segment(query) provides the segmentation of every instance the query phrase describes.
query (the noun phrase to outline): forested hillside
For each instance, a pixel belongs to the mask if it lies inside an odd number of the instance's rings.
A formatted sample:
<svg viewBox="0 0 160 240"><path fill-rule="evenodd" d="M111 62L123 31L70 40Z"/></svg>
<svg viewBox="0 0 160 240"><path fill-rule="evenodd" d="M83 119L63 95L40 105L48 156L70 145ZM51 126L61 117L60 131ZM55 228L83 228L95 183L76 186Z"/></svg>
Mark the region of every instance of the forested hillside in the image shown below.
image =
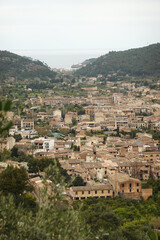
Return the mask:
<svg viewBox="0 0 160 240"><path fill-rule="evenodd" d="M45 81L49 80L54 81L56 74L55 72L50 69L47 65L38 60L33 60L30 58L20 56L7 51L0 51L0 82L4 82L9 80L14 81L33 80L36 78L40 80Z"/></svg>
<svg viewBox="0 0 160 240"><path fill-rule="evenodd" d="M132 49L124 51L120 51L116 52L117 51L109 52L109 53L98 58L94 61L86 66L76 71L75 75L81 75L90 77L92 76L96 77L99 74L103 74L105 77L109 74L115 74L118 76L124 76L126 75L138 77L145 76L149 76L160 77L160 43L155 44L145 47L136 49Z"/></svg>

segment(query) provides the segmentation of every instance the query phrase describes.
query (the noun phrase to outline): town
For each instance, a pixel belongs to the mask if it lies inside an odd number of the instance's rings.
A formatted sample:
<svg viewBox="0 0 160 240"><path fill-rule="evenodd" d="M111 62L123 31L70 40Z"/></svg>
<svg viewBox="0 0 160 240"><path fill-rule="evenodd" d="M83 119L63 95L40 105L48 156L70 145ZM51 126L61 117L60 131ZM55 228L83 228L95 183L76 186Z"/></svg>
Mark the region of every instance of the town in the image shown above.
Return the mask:
<svg viewBox="0 0 160 240"><path fill-rule="evenodd" d="M0 152L11 151L16 148L19 153L42 159L57 159L62 167L74 181L79 176L83 181L79 184L65 188L67 198L73 200L82 200L90 197L99 198L113 198L117 196L128 199L148 199L152 194L152 189L144 187L147 180L151 178L155 180L160 179L160 95L159 91L160 81L157 82L157 88L152 89L148 86L136 86L136 82L119 81L113 82L107 81L105 86L101 86L100 80L104 77L100 74L97 78L93 77L89 77L85 83L78 79L72 87L74 92L78 91L82 96L64 96L56 94L51 90L44 90L45 94L34 96L31 89L25 89L31 96L24 102L22 111L15 112L11 110L7 112L7 120L14 122L9 131L8 137L1 138L0 143ZM30 178L30 182L34 187L36 192L42 185L45 174L39 170L38 173L29 173ZM18 167L23 166L28 170L27 162L23 161L19 162L15 160L9 159L5 162L0 162L1 171L9 165L13 165ZM66 84L70 89L70 84L66 82ZM77 87L81 83L81 88Z"/></svg>

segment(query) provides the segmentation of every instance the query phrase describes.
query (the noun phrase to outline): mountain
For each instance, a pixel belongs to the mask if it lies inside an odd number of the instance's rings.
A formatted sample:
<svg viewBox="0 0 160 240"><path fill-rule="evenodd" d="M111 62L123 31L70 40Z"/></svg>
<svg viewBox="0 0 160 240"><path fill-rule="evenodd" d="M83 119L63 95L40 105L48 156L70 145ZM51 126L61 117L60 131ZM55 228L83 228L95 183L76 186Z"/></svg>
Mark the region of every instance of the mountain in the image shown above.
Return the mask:
<svg viewBox="0 0 160 240"><path fill-rule="evenodd" d="M56 73L50 69L47 65L38 60L32 60L31 58L19 56L19 55L6 51L0 51L0 83L8 81L12 79L12 81L25 81L29 82L36 79L36 80L43 81L49 81L47 80L54 81L55 79Z"/></svg>
<svg viewBox="0 0 160 240"><path fill-rule="evenodd" d="M86 65L86 66L79 69L74 73L77 75L81 75L89 77L95 77L99 74L106 76L109 74L113 74L119 76L123 76L127 75L132 76L149 76L160 77L160 43L155 44L151 45L145 47L123 51L115 51L109 52L109 53L98 58L91 63Z"/></svg>
<svg viewBox="0 0 160 240"><path fill-rule="evenodd" d="M94 63L93 62L97 59L95 58L90 58L92 59L88 59L81 63L72 65L71 68L74 69L78 69L84 67L88 64Z"/></svg>

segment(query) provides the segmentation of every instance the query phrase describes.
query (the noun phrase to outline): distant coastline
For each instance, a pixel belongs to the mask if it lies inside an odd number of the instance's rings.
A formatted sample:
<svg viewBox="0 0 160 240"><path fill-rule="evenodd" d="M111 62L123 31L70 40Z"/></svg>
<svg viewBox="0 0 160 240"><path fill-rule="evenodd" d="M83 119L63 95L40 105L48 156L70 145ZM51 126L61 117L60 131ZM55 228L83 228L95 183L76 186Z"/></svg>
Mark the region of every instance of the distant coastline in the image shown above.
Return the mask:
<svg viewBox="0 0 160 240"><path fill-rule="evenodd" d="M58 68L71 69L71 66L77 64L81 63L88 59L93 58L95 58L107 53L110 49L105 49L107 50L101 49L93 49L88 50L9 50L12 52L18 54L22 56L31 57L31 58L39 60L47 64L49 67L54 68Z"/></svg>

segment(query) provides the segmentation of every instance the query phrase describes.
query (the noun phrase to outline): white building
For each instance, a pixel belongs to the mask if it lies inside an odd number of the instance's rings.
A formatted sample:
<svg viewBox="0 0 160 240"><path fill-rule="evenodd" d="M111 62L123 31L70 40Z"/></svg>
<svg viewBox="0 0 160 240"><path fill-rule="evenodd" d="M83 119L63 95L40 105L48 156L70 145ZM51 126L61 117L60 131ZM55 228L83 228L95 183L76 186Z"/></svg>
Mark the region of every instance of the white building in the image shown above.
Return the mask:
<svg viewBox="0 0 160 240"><path fill-rule="evenodd" d="M35 153L42 152L46 152L54 149L54 144L55 140L53 138L51 139L46 139L42 137L37 139L32 140L32 143L35 148Z"/></svg>

